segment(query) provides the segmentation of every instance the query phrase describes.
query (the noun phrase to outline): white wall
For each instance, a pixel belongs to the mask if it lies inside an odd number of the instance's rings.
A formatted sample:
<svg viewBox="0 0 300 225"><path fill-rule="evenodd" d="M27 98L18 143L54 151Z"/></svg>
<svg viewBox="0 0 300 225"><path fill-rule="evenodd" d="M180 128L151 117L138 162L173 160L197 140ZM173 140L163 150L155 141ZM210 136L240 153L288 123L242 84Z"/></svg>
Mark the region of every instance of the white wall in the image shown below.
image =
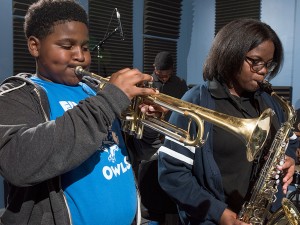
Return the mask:
<svg viewBox="0 0 300 225"><path fill-rule="evenodd" d="M0 55L0 81L1 81L6 77L11 76L13 72L13 54L12 50L13 42L13 33L12 26L13 28L12 11L12 1L1 1L0 14L0 27L1 33L0 50L1 48Z"/></svg>
<svg viewBox="0 0 300 225"><path fill-rule="evenodd" d="M283 67L279 74L271 81L272 85L281 86L293 86L293 99L292 103L296 109L300 107L300 96L299 83L300 74L297 72L300 71L300 46L297 40L299 40L300 36L300 27L299 29L300 21L300 7L299 2L297 5L297 0L262 0L262 13L261 20L267 23L276 31L280 38L282 42L284 49L284 62Z"/></svg>
<svg viewBox="0 0 300 225"><path fill-rule="evenodd" d="M300 108L300 41L299 43L300 37L300 4L298 0L296 0L295 3L295 21L294 26L293 51L293 61L292 70L293 76L292 80L293 92L293 103L296 109Z"/></svg>
<svg viewBox="0 0 300 225"><path fill-rule="evenodd" d="M192 31L185 32L191 35L186 41L182 48L186 48L184 52L187 52L186 63L186 80L188 84L194 84L203 83L202 72L202 67L211 45L214 35L215 11L215 0L186 0L185 4L192 4L192 11L183 11L183 14L187 13L188 14L193 15L192 21L190 21L190 24L185 24L182 28L190 26ZM178 55L182 54L178 51ZM190 43L187 41L189 39Z"/></svg>
<svg viewBox="0 0 300 225"><path fill-rule="evenodd" d="M143 16L144 2L140 0L133 0L133 53L134 51L133 58L133 66L141 71L142 71L143 67L143 20Z"/></svg>
<svg viewBox="0 0 300 225"><path fill-rule="evenodd" d="M192 1L183 1L182 6L182 15L181 22L180 35L177 46L177 53L178 51L177 58L177 75L186 80L187 76L187 60L190 49L191 40L192 34L193 12L193 8L191 2Z"/></svg>

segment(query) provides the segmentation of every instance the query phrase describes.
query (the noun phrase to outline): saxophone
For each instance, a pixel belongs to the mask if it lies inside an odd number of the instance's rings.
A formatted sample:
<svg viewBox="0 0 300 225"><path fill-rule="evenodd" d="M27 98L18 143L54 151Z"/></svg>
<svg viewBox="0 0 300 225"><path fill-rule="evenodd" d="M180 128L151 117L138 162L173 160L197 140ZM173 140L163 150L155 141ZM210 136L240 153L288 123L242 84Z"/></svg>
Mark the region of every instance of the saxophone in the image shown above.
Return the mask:
<svg viewBox="0 0 300 225"><path fill-rule="evenodd" d="M284 162L285 152L287 148L289 139L289 134L296 119L295 109L283 98L277 95L273 90L270 83L265 81L260 84L261 89L275 98L283 108L286 118L286 122L283 123L277 132L271 145L267 159L261 171L261 173L252 190L250 200L243 205L238 217L240 220L253 225L279 225L283 224L300 225L300 215L297 209L287 198L283 198L282 205L279 210L274 213L270 212L271 205L276 199L277 188L279 183L280 172L277 168L277 165L282 165Z"/></svg>

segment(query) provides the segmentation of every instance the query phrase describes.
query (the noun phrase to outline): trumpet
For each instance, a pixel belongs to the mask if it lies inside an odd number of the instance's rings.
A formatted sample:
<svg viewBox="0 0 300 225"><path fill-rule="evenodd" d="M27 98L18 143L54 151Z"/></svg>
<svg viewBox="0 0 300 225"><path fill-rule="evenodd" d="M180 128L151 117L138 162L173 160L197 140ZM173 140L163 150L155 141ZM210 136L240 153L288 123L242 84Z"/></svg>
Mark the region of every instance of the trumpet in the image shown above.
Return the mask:
<svg viewBox="0 0 300 225"><path fill-rule="evenodd" d="M144 126L146 126L187 146L201 147L206 142L203 138L204 130L204 121L209 122L237 136L246 146L246 153L248 161L253 161L259 151L265 142L269 132L271 122L271 118L274 114L273 110L269 108L263 111L259 117L250 119L238 118L228 115L197 105L160 93L155 95L145 96L136 96L127 110L121 115L122 127L123 131L138 138L142 138ZM186 130L175 126L161 118L157 118L146 115L140 111L138 106L145 101L151 104L155 104L182 115L189 119L189 124ZM79 76L89 76L99 81L100 83L99 88L102 89L109 79L85 70L79 66L75 68L75 74ZM196 136L193 139L190 134L190 126L191 122L194 122L197 128Z"/></svg>

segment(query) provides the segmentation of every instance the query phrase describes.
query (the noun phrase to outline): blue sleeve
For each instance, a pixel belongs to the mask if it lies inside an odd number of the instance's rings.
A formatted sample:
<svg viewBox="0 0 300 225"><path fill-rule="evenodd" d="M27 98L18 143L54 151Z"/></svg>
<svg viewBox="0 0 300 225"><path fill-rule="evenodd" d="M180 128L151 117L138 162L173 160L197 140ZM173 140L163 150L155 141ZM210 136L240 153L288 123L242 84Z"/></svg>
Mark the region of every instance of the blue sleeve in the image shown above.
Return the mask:
<svg viewBox="0 0 300 225"><path fill-rule="evenodd" d="M291 133L289 140L289 144L286 151L286 155L292 158L296 161L296 151L299 145L299 141L297 137L296 136L292 130Z"/></svg>

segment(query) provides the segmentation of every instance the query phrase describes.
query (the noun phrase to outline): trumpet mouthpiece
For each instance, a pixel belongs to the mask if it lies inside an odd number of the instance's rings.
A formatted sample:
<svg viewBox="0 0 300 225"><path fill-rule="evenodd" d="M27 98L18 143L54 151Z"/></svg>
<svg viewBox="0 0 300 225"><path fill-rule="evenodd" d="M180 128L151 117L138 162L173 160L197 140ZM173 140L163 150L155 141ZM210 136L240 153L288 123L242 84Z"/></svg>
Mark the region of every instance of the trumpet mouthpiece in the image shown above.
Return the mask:
<svg viewBox="0 0 300 225"><path fill-rule="evenodd" d="M81 66L77 66L75 69L75 74L78 76L82 75L80 76L84 75L83 72L83 68Z"/></svg>

